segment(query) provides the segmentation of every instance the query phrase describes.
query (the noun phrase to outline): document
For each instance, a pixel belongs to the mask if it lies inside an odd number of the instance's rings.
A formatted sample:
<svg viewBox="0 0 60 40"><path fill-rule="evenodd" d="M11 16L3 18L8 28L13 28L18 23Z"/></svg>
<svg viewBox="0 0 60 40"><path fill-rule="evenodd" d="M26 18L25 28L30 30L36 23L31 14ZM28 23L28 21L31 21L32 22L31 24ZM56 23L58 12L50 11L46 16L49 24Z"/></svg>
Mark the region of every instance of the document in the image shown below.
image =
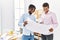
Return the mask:
<svg viewBox="0 0 60 40"><path fill-rule="evenodd" d="M28 24L24 27L26 27L26 29L33 31L31 32L36 32L42 34L48 34L49 33L50 25L40 24L35 22L31 20L29 20Z"/></svg>

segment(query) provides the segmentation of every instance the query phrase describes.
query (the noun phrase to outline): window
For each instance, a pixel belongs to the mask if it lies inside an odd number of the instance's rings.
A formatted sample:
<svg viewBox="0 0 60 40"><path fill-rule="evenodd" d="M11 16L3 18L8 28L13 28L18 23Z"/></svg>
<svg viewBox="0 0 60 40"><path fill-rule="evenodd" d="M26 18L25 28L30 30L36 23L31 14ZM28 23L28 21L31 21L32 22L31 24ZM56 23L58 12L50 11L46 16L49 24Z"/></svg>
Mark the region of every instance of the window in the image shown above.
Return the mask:
<svg viewBox="0 0 60 40"><path fill-rule="evenodd" d="M18 22L20 18L24 12L24 0L15 0L15 30L16 30L18 26Z"/></svg>

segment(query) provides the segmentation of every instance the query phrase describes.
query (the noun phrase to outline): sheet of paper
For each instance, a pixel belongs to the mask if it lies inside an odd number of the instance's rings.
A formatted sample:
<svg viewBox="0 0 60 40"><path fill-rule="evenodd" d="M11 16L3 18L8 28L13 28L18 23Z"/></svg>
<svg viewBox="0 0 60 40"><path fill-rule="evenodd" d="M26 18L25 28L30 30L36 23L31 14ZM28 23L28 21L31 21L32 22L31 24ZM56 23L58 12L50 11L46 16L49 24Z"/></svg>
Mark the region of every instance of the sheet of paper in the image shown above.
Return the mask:
<svg viewBox="0 0 60 40"><path fill-rule="evenodd" d="M49 26L51 25L40 24L30 20L26 26L25 25L26 29L33 31L31 32L37 32L42 34L46 34L49 33L49 29L50 27Z"/></svg>

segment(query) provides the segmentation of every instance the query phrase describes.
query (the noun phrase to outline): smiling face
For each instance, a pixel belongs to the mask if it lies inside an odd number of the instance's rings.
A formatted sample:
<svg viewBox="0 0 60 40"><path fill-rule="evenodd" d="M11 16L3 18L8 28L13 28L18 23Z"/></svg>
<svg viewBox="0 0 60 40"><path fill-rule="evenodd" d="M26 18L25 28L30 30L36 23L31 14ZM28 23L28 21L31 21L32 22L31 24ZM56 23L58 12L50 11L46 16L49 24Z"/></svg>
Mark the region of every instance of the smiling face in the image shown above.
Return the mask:
<svg viewBox="0 0 60 40"><path fill-rule="evenodd" d="M35 10L36 9L32 8L30 9L29 10L30 15L31 14L35 12Z"/></svg>
<svg viewBox="0 0 60 40"><path fill-rule="evenodd" d="M30 16L33 12L35 12L36 7L34 5L30 4L28 9L29 11Z"/></svg>

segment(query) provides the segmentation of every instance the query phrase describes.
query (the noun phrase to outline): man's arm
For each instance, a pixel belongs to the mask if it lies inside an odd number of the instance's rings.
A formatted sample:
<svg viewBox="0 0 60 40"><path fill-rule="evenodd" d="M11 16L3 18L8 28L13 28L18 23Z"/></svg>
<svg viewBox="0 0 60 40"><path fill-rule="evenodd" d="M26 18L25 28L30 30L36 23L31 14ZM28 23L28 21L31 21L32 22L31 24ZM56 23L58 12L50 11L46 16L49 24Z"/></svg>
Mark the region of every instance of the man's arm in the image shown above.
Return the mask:
<svg viewBox="0 0 60 40"><path fill-rule="evenodd" d="M53 29L55 29L58 25L57 18L55 14L52 14L51 18L52 22Z"/></svg>
<svg viewBox="0 0 60 40"><path fill-rule="evenodd" d="M53 31L58 25L57 18L55 14L52 14L51 18L52 22L52 25L51 23L49 31L52 32L53 32Z"/></svg>
<svg viewBox="0 0 60 40"><path fill-rule="evenodd" d="M24 16L25 15L22 15L18 23L18 27L19 25L22 29L23 28Z"/></svg>
<svg viewBox="0 0 60 40"><path fill-rule="evenodd" d="M21 26L22 29L27 23L28 22L24 20L24 19L26 15L27 14L23 14L19 21L18 25Z"/></svg>

